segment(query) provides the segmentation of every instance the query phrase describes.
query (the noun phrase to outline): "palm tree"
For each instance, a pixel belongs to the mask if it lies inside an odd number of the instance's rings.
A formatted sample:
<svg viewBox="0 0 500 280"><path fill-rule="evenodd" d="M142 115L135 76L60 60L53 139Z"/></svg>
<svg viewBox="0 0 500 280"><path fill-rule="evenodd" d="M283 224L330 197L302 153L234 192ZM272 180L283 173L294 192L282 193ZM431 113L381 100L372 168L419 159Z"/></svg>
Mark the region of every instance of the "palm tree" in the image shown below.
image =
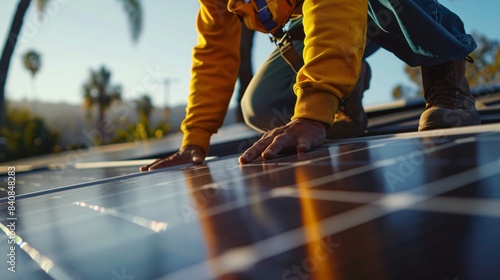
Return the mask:
<svg viewBox="0 0 500 280"><path fill-rule="evenodd" d="M32 74L32 79L36 75L39 70L41 66L41 55L35 51L33 50L28 50L23 56L23 62L26 69Z"/></svg>
<svg viewBox="0 0 500 280"><path fill-rule="evenodd" d="M0 128L3 124L4 108L5 86L7 78L8 71L10 64L11 58L17 43L18 36L20 32L26 12L32 0L20 0L10 27L8 34L10 34L7 40L3 49L2 54L0 58Z"/></svg>
<svg viewBox="0 0 500 280"><path fill-rule="evenodd" d="M2 126L3 120L5 89L6 81L11 59L22 27L25 15L32 1L30 0L19 0L19 2L8 33L9 35L4 46L0 59L0 127ZM131 33L133 41L137 41L142 29L142 9L140 0L121 0L128 18L131 29ZM38 10L41 12L50 0L33 0L37 2Z"/></svg>
<svg viewBox="0 0 500 280"><path fill-rule="evenodd" d="M111 72L104 66L101 67L98 71L90 70L89 80L83 85L84 101L84 105L86 109L91 110L92 107L97 106L98 112L97 129L101 131L105 139L106 136L106 131L101 126L105 124L103 122L106 110L110 107L113 102L121 100L121 94L122 90L120 85L111 85Z"/></svg>
<svg viewBox="0 0 500 280"><path fill-rule="evenodd" d="M34 78L41 66L41 55L35 51L33 50L28 50L23 56L23 63L26 69L31 73L32 77L32 95L33 99L36 97L35 93L35 89ZM33 105L33 100L31 101Z"/></svg>
<svg viewBox="0 0 500 280"><path fill-rule="evenodd" d="M138 39L141 33L142 29L142 20L143 16L141 2L140 0L120 0L122 3L125 11L128 17L131 34L133 40L135 43Z"/></svg>

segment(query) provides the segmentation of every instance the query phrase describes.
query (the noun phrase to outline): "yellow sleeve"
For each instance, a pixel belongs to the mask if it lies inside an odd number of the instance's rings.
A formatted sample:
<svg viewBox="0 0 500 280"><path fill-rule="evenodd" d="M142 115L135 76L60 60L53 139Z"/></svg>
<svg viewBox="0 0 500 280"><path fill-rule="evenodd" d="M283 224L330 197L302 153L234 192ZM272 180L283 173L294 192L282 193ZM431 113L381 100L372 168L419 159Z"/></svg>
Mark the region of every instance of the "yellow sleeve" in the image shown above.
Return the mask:
<svg viewBox="0 0 500 280"><path fill-rule="evenodd" d="M200 0L200 10L197 17L198 42L193 51L193 58L191 74L190 89L186 111L186 117L180 126L184 134L182 146L199 145L207 154L211 135L217 132L223 122L237 78L239 65L239 44L241 28L241 24L237 16L227 11L227 0Z"/></svg>
<svg viewBox="0 0 500 280"><path fill-rule="evenodd" d="M329 125L333 124L335 114L340 100L349 95L354 88L361 68L361 61L365 47L368 1L364 0L305 0L303 6L303 23L306 36L304 43L304 65L298 73L294 91L297 97L293 119L302 118L319 121Z"/></svg>

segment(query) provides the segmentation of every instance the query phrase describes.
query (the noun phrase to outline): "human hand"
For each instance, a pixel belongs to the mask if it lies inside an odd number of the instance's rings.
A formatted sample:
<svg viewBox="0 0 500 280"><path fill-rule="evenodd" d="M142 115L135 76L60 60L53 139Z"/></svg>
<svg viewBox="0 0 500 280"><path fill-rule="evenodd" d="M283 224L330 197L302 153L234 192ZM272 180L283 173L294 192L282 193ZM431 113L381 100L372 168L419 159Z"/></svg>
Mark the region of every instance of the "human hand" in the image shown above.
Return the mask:
<svg viewBox="0 0 500 280"><path fill-rule="evenodd" d="M253 145L242 154L239 158L239 162L242 164L249 163L261 156L265 159L273 159L280 151L295 150L299 153L303 153L308 151L312 148L320 146L325 142L326 136L326 129L324 124L320 122L304 119L295 119L284 126L276 128L267 132Z"/></svg>
<svg viewBox="0 0 500 280"><path fill-rule="evenodd" d="M204 161L205 157L204 153L201 147L194 145L188 146L182 148L177 152L169 157L155 160L154 162L148 165L142 166L140 169L141 172L154 170L173 166L187 163L200 164Z"/></svg>

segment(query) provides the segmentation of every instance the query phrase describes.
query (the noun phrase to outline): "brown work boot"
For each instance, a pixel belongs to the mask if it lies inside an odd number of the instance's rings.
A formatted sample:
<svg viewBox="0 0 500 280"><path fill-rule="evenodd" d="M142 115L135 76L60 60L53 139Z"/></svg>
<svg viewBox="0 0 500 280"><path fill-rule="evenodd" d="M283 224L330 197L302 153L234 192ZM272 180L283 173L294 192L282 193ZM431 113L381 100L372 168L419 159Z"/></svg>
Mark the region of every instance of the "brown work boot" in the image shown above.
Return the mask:
<svg viewBox="0 0 500 280"><path fill-rule="evenodd" d="M427 67L421 67L424 92L426 103L426 108L420 118L418 131L426 130L475 125L480 123L480 117L478 112L475 107L475 101L471 94L469 84L465 76L466 61L473 62L471 58L468 58Z"/></svg>
<svg viewBox="0 0 500 280"><path fill-rule="evenodd" d="M333 126L327 130L327 139L333 140L334 139L350 138L360 136L365 132L368 122L368 118L363 108L362 101L364 91L368 89L371 77L371 70L369 65L364 59L362 62L360 74L356 85L352 93L342 101L336 114Z"/></svg>

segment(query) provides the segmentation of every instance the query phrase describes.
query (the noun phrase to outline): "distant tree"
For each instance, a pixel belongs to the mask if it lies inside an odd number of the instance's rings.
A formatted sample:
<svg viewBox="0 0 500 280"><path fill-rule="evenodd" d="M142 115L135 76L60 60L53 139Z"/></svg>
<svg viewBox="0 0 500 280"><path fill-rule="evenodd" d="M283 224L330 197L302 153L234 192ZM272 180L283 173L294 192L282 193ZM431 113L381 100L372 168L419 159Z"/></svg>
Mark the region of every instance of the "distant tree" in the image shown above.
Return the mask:
<svg viewBox="0 0 500 280"><path fill-rule="evenodd" d="M111 85L111 72L103 65L98 71L90 70L90 76L87 82L83 86L84 107L88 110L91 110L96 105L98 112L97 127L102 133L105 138L106 134L106 129L103 129L106 110L110 107L113 102L117 101L121 101L121 94L122 90L120 85ZM94 144L100 144L99 142Z"/></svg>
<svg viewBox="0 0 500 280"><path fill-rule="evenodd" d="M135 100L136 106L137 111L139 115L139 119L136 124L130 123L126 124L124 128L118 130L117 135L113 138L112 143L135 142L141 142L151 138L160 138L164 136L170 129L170 125L166 122L158 122L153 128L150 119L150 115L154 108L152 101L149 95L145 94Z"/></svg>
<svg viewBox="0 0 500 280"><path fill-rule="evenodd" d="M139 116L139 121L131 132L134 136L134 140L146 140L154 135L154 131L151 127L150 116L151 113L154 109L150 95L145 94L135 100L136 104L136 108L138 112Z"/></svg>
<svg viewBox="0 0 500 280"><path fill-rule="evenodd" d="M158 139L163 137L167 133L170 131L170 124L162 122L158 122L154 128L150 124L149 120L142 116L136 124L128 123L122 128L117 130L116 136L112 139L111 143L137 142L141 142L149 139L154 138Z"/></svg>
<svg viewBox="0 0 500 280"><path fill-rule="evenodd" d="M32 1L30 0L20 0L17 7L8 32L8 37L5 43L0 59L0 128L3 122L4 110L5 88L10 62L15 48L17 44L18 39L23 23L25 15ZM132 38L135 43L137 41L142 30L142 23L143 15L141 1L139 0L119 0L122 4L127 15L130 26ZM34 0L36 1L39 12L42 12L50 0Z"/></svg>
<svg viewBox="0 0 500 280"><path fill-rule="evenodd" d="M5 88L8 71L10 64L11 58L13 54L23 22L26 12L32 0L20 0L18 5L9 30L7 34L9 34L4 46L0 59L0 127L2 126L5 109L4 110Z"/></svg>
<svg viewBox="0 0 500 280"><path fill-rule="evenodd" d="M496 40L489 40L486 36L476 33L472 34L477 42L478 47L470 56L474 59L475 63L468 64L467 73L467 77L472 87L477 86L495 83L500 83L500 43Z"/></svg>
<svg viewBox="0 0 500 280"><path fill-rule="evenodd" d="M142 96L135 100L137 112L138 112L139 116L143 116L149 119L151 113L154 109L154 107L152 103L152 100L150 96L146 94L143 94Z"/></svg>
<svg viewBox="0 0 500 280"><path fill-rule="evenodd" d="M132 38L134 42L137 42L142 30L142 26L143 16L141 1L139 0L117 0L121 2L125 11L128 17L129 25L131 33Z"/></svg>
<svg viewBox="0 0 500 280"><path fill-rule="evenodd" d="M33 50L28 50L23 56L23 64L27 70L31 73L33 79L41 67L41 55L37 52Z"/></svg>
<svg viewBox="0 0 500 280"><path fill-rule="evenodd" d="M496 40L488 39L487 37L478 33L473 33L473 34L478 46L475 51L469 55L474 59L474 63L467 63L466 76L472 88L473 87L496 83L500 83L500 43ZM403 85L397 85L393 92L393 99L408 97L424 96L420 67L412 67L405 65L405 71L411 81L417 86L417 90L411 93L407 91L405 95L400 95L399 89L403 89Z"/></svg>
<svg viewBox="0 0 500 280"><path fill-rule="evenodd" d="M34 79L36 75L40 69L41 65L41 55L37 52L34 50L29 50L24 54L22 58L24 67L31 73L32 78L31 82L32 86L31 92L32 98L36 98L35 87L35 83ZM30 101L33 102L33 100Z"/></svg>
<svg viewBox="0 0 500 280"><path fill-rule="evenodd" d="M11 161L16 159L41 155L51 153L57 148L59 142L60 136L59 132L53 131L47 127L45 123L41 118L32 116L28 110L24 109L9 109L5 114L5 120L6 120L0 130L2 135L6 138L7 142L5 149L0 149L0 161Z"/></svg>
<svg viewBox="0 0 500 280"><path fill-rule="evenodd" d="M396 99L403 99L411 97L412 95L411 89L400 84L395 87L392 92L392 96Z"/></svg>

